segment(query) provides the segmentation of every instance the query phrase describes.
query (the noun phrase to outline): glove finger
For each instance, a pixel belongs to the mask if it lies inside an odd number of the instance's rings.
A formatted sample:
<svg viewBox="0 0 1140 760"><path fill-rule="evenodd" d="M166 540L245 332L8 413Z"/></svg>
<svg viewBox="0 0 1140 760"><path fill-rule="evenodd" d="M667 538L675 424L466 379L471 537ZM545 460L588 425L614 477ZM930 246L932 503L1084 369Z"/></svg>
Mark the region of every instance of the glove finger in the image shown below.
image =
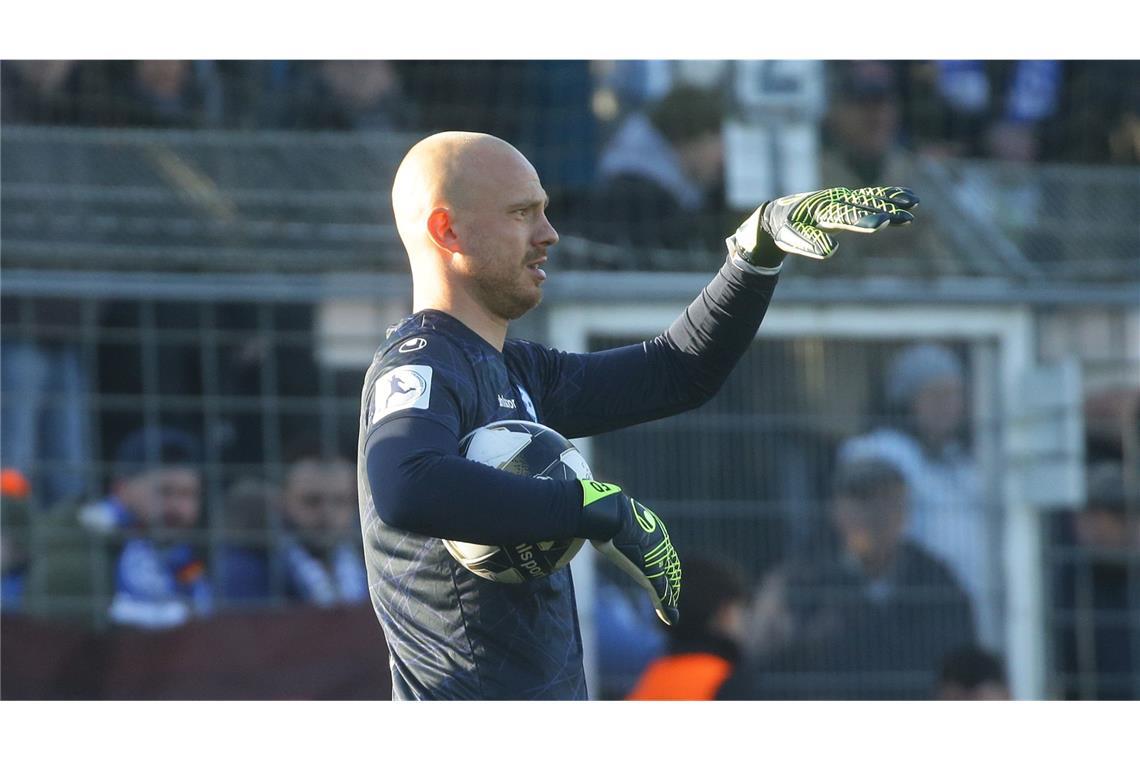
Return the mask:
<svg viewBox="0 0 1140 760"><path fill-rule="evenodd" d="M850 206L869 211L875 211L884 212L890 215L889 224L899 226L908 224L914 220L914 215L903 209L911 207L917 203L917 198L908 205L902 205L870 192L876 190L889 190L902 188L864 188L853 192L845 202ZM878 224L878 220L875 220L874 224ZM878 230L878 225L873 228Z"/></svg>
<svg viewBox="0 0 1140 760"><path fill-rule="evenodd" d="M919 204L919 198L911 189L897 186L876 186L856 189L851 191L852 194L880 198L890 202L900 209L909 209Z"/></svg>
<svg viewBox="0 0 1140 760"><path fill-rule="evenodd" d="M650 595L658 617L668 625L674 625L679 619L679 612L673 597L669 592L669 583L663 577L660 584L657 579L653 580L654 589Z"/></svg>
<svg viewBox="0 0 1140 760"><path fill-rule="evenodd" d="M838 248L836 241L818 227L804 222L793 222L781 228L775 240L778 246L786 252L793 253L816 259L826 259L834 255Z"/></svg>
<svg viewBox="0 0 1140 760"><path fill-rule="evenodd" d="M618 546L612 539L607 541L592 540L592 545L610 561L646 590L659 617L668 624L672 625L680 617L676 606L679 596L680 571L675 552L671 546L654 568L646 568L640 545Z"/></svg>
<svg viewBox="0 0 1140 760"><path fill-rule="evenodd" d="M866 211L880 211L895 215L904 213L913 218L908 212L903 211L902 207L889 200L862 190L853 191L839 204L839 208L835 213L841 217L845 214L851 215L851 208Z"/></svg>
<svg viewBox="0 0 1140 760"><path fill-rule="evenodd" d="M891 215L890 224L894 226L901 226L909 224L914 220L914 215L907 211L901 210Z"/></svg>
<svg viewBox="0 0 1140 760"><path fill-rule="evenodd" d="M819 222L817 226L821 229L831 231L851 231L863 233L871 233L890 223L893 215L891 211L869 211L859 207L851 206L851 212L839 215L835 220L824 220Z"/></svg>
<svg viewBox="0 0 1140 760"><path fill-rule="evenodd" d="M663 607L655 602L655 611L658 617L667 625L671 626L676 624L679 620L679 611L674 607Z"/></svg>

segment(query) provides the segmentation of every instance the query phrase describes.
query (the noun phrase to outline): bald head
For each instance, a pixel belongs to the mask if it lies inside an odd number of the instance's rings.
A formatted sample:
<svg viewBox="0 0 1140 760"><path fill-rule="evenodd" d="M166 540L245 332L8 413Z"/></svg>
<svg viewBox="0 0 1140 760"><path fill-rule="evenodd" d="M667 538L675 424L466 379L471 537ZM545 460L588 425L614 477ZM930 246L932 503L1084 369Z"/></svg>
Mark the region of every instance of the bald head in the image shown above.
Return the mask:
<svg viewBox="0 0 1140 760"><path fill-rule="evenodd" d="M434 208L449 208L453 214L460 214L496 199L504 182L517 177L537 177L534 168L522 154L507 142L488 134L452 131L434 134L420 141L410 149L397 170L392 189L393 210L400 236L410 254L427 243L426 220Z"/></svg>
<svg viewBox="0 0 1140 760"><path fill-rule="evenodd" d="M547 249L557 243L559 237L544 213L549 199L533 166L518 150L499 138L480 133L446 132L427 137L411 148L398 169L393 186L393 208L399 233L409 256L413 285L413 310L434 309L453 315L493 345L502 346L508 322L525 314L540 302L546 274L541 266L547 259Z"/></svg>

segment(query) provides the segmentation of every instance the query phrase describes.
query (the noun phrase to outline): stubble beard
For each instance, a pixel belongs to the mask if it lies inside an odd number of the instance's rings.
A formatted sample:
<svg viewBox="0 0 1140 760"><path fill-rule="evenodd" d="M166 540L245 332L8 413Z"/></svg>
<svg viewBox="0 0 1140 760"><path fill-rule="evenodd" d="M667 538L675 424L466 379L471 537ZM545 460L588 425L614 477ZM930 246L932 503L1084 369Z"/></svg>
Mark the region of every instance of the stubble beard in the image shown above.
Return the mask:
<svg viewBox="0 0 1140 760"><path fill-rule="evenodd" d="M520 275L519 267L526 271L524 262L505 266L502 271L490 271L481 273L474 279L481 301L488 310L497 317L510 321L520 318L539 304L542 298L541 288L536 287L532 291L520 282L520 277L530 275Z"/></svg>

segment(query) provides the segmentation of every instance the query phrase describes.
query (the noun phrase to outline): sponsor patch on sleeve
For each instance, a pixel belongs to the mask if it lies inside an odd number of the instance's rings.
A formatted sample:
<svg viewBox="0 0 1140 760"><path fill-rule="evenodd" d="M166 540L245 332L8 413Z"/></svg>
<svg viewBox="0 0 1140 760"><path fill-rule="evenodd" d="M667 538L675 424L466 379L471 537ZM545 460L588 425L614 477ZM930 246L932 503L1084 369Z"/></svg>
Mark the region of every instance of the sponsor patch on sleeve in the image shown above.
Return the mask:
<svg viewBox="0 0 1140 760"><path fill-rule="evenodd" d="M411 408L428 409L430 400L432 367L420 365L407 365L392 369L379 377L374 383L372 414L368 424L375 424L386 416L398 411Z"/></svg>

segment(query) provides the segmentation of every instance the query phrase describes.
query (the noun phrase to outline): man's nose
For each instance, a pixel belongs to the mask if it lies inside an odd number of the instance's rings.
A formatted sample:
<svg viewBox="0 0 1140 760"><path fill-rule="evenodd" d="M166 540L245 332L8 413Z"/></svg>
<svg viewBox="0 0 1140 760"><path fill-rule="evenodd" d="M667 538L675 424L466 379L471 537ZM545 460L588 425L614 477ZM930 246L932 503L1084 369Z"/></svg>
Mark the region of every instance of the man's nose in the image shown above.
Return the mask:
<svg viewBox="0 0 1140 760"><path fill-rule="evenodd" d="M544 212L542 215L542 222L537 234L537 243L546 246L551 246L556 244L559 240L559 236Z"/></svg>

